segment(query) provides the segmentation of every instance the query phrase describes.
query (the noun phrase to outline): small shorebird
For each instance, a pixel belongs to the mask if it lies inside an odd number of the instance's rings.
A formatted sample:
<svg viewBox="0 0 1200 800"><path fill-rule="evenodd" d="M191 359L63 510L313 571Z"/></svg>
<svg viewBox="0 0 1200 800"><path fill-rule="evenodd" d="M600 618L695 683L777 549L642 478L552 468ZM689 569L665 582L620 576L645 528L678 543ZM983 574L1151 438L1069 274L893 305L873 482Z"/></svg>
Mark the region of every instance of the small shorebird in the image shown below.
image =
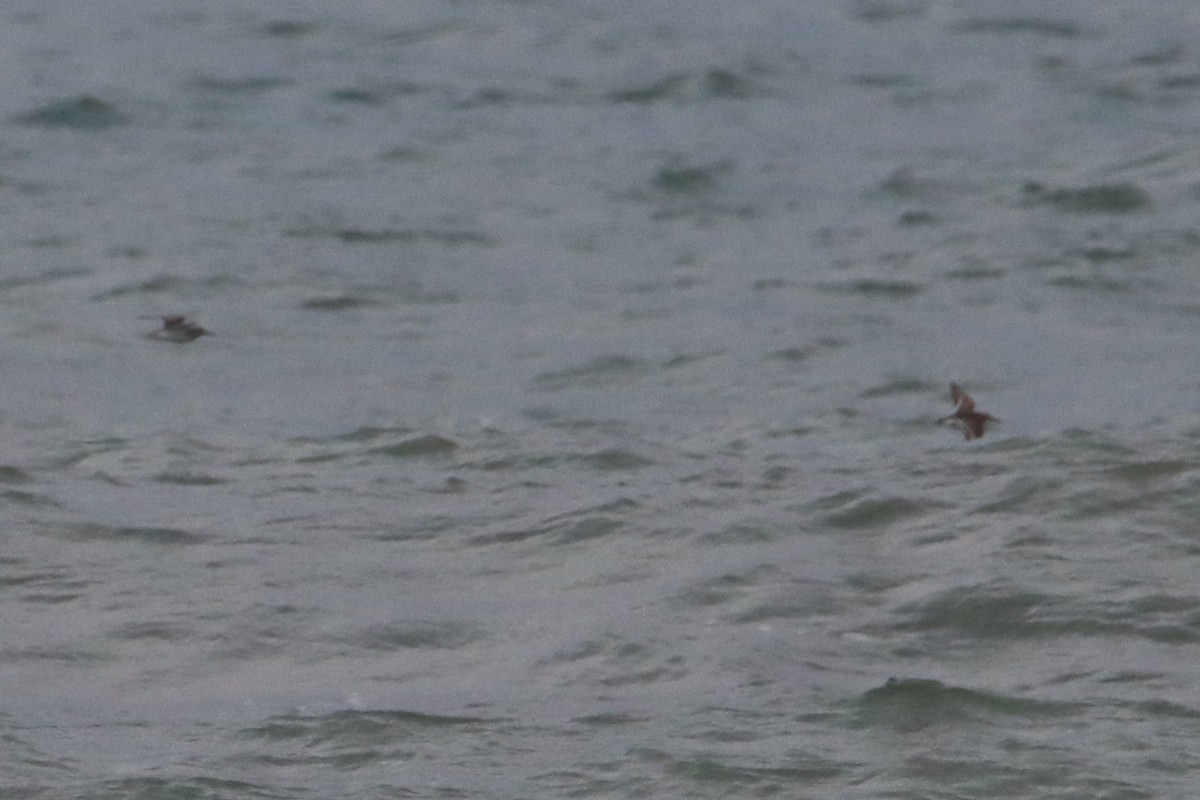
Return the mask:
<svg viewBox="0 0 1200 800"><path fill-rule="evenodd" d="M938 424L947 424L955 426L962 430L965 438L969 440L983 436L986 422L1000 422L1001 420L989 414L975 411L975 401L956 383L951 383L951 398L956 406L954 413L938 420Z"/></svg>
<svg viewBox="0 0 1200 800"><path fill-rule="evenodd" d="M151 337L178 343L184 343L193 341L198 338L209 333L206 329L182 315L167 315L162 317L162 328L150 334Z"/></svg>

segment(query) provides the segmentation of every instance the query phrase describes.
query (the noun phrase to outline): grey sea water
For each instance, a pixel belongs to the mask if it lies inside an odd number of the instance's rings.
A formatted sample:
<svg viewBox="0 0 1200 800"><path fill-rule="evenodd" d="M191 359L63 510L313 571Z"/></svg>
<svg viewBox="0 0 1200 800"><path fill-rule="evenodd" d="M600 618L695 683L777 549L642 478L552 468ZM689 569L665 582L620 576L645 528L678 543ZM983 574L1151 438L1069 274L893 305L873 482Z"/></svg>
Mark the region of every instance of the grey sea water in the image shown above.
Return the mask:
<svg viewBox="0 0 1200 800"><path fill-rule="evenodd" d="M0 212L0 787L5 798L644 798L648 797L1041 798L1195 798L1200 766L1200 393L1196 367L1200 329L1200 15L1186 2L689 2L85 3L12 2L0 11ZM977 442L938 426L955 379L1003 421ZM147 337L165 313L188 313L214 334L183 346Z"/></svg>

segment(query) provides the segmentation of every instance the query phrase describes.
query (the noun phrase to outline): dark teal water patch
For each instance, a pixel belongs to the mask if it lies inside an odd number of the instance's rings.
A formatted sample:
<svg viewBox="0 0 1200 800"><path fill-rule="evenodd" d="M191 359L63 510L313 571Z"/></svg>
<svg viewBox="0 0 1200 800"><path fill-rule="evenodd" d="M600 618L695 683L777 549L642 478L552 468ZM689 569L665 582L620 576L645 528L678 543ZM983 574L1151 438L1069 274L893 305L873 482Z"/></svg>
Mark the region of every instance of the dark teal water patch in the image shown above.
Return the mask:
<svg viewBox="0 0 1200 800"><path fill-rule="evenodd" d="M408 448L420 451L422 447L428 447L435 451L446 446L434 441L424 441L430 437L423 436L411 437L415 429L404 427L386 427L364 426L347 433L322 438L298 437L288 440L293 444L303 446L351 443L354 444L367 443L383 440L393 441L398 437L408 437L404 441L373 449L366 452L384 452L391 455L404 456ZM320 452L298 458L295 463L317 463L345 458L351 453L344 448L340 448L330 452ZM396 448L391 452L386 452L392 448Z"/></svg>
<svg viewBox="0 0 1200 800"><path fill-rule="evenodd" d="M362 308L378 307L384 305L380 298L381 291L374 291L370 297L360 294L344 294L310 298L300 302L300 308L310 311L334 313ZM389 287L386 294L390 300L420 305L441 304L452 304L461 302L463 296L456 291L428 289L413 281L412 284L396 287Z"/></svg>
<svg viewBox="0 0 1200 800"><path fill-rule="evenodd" d="M331 236L344 243L349 244L365 243L370 244L401 242L428 241L446 245L469 244L481 245L493 243L491 238L479 232L462 230L410 229L379 229L375 230L355 228L344 228L331 232Z"/></svg>
<svg viewBox="0 0 1200 800"><path fill-rule="evenodd" d="M296 464L318 464L340 460L345 458L350 454L346 452L329 452L300 457L294 460Z"/></svg>
<svg viewBox="0 0 1200 800"><path fill-rule="evenodd" d="M328 312L337 312L376 305L376 300L353 295L338 295L334 296L311 298L301 302L300 307L305 310Z"/></svg>
<svg viewBox="0 0 1200 800"><path fill-rule="evenodd" d="M1132 285L1127 281L1118 280L1101 274L1093 273L1082 275L1077 274L1060 276L1047 281L1048 285L1064 289L1098 291L1117 293L1124 293L1129 291Z"/></svg>
<svg viewBox="0 0 1200 800"><path fill-rule="evenodd" d="M834 293L867 296L875 296L896 299L908 298L923 291L925 287L918 283L907 281L890 281L874 279L862 279L840 283L824 283L817 285L820 290Z"/></svg>
<svg viewBox="0 0 1200 800"><path fill-rule="evenodd" d="M766 357L772 360L778 360L788 362L801 362L809 359L817 352L817 348L797 347L787 347L768 353Z"/></svg>
<svg viewBox="0 0 1200 800"><path fill-rule="evenodd" d="M485 546L519 542L538 537L554 537L549 540L550 544L567 544L604 536L621 529L625 524L618 516L639 508L637 502L624 498L619 498L610 502L553 516L537 524L476 535L469 540L472 545Z"/></svg>
<svg viewBox="0 0 1200 800"><path fill-rule="evenodd" d="M1139 250L1128 247L1100 246L1089 246L1081 249L1080 254L1089 264L1098 265L1116 262L1126 262L1138 259L1141 255Z"/></svg>
<svg viewBox="0 0 1200 800"><path fill-rule="evenodd" d="M673 73L648 83L608 92L607 100L613 103L652 104L662 102L702 102L706 100L741 100L768 95L768 90L759 84L755 76L762 77L763 71L752 68L747 70L724 67L714 67L703 71Z"/></svg>
<svg viewBox="0 0 1200 800"><path fill-rule="evenodd" d="M587 715L575 718L571 720L574 724L601 729L643 724L647 719L642 716L637 716L627 713L600 713L602 714Z"/></svg>
<svg viewBox="0 0 1200 800"><path fill-rule="evenodd" d="M1132 617L1141 618L1153 614L1169 614L1173 615L1184 613L1195 615L1200 607L1200 597L1193 595L1178 596L1156 593L1134 599L1128 604Z"/></svg>
<svg viewBox="0 0 1200 800"><path fill-rule="evenodd" d="M1021 475L1014 478L999 492L999 496L976 507L974 511L978 513L1010 513L1022 511L1030 508L1032 504L1050 502L1056 502L1060 496L1060 490L1064 483L1062 479L1043 477L1025 476Z"/></svg>
<svg viewBox="0 0 1200 800"><path fill-rule="evenodd" d="M886 23L905 18L920 18L925 16L928 10L928 3L917 0L866 0L855 5L854 18L864 23Z"/></svg>
<svg viewBox="0 0 1200 800"><path fill-rule="evenodd" d="M622 293L639 294L646 294L698 289L704 287L704 282L690 276L680 276L662 280L639 280L619 287Z"/></svg>
<svg viewBox="0 0 1200 800"><path fill-rule="evenodd" d="M290 81L281 78L269 77L250 77L231 79L208 77L200 77L189 81L189 86L198 90L215 94L232 95L253 95L267 93L290 85Z"/></svg>
<svg viewBox="0 0 1200 800"><path fill-rule="evenodd" d="M258 28L258 32L266 36L284 38L299 38L313 34L318 30L317 26L311 23L298 20L279 20L263 24Z"/></svg>
<svg viewBox="0 0 1200 800"><path fill-rule="evenodd" d="M1193 720L1200 719L1200 711L1181 704L1165 700L1152 700L1130 704L1138 711L1149 718L1171 718Z"/></svg>
<svg viewBox="0 0 1200 800"><path fill-rule="evenodd" d="M146 293L150 294L167 293L184 290L190 285L190 280L173 275L160 275L129 284L119 285L112 288L96 292L91 295L92 299L101 301L120 298L128 295Z"/></svg>
<svg viewBox="0 0 1200 800"><path fill-rule="evenodd" d="M1130 683L1154 683L1160 681L1166 676L1161 672L1135 671L1124 670L1117 672L1103 675L1096 677L1097 683L1113 683L1117 684ZM1200 711L1196 713L1200 716Z"/></svg>
<svg viewBox="0 0 1200 800"><path fill-rule="evenodd" d="M371 754L378 745L393 748L433 730L450 728L457 729L486 722L480 718L467 716L439 715L397 710L379 711L344 710L319 716L286 715L273 718L265 724L242 730L243 738L288 744L288 752L273 758L271 762L308 764L323 749L346 747L354 751L363 750Z"/></svg>
<svg viewBox="0 0 1200 800"><path fill-rule="evenodd" d="M666 767L667 774L696 784L693 790L701 794L706 791L731 791L738 787L754 796L771 797L788 787L805 786L842 776L846 770L844 766L811 755L807 760L794 758L792 767L753 767L719 761L712 758L699 757L670 760Z"/></svg>
<svg viewBox="0 0 1200 800"><path fill-rule="evenodd" d="M157 622L136 622L120 626L107 634L111 638L135 641L155 641L168 642L181 641L195 636L195 631L186 626Z"/></svg>
<svg viewBox="0 0 1200 800"><path fill-rule="evenodd" d="M1132 183L1100 184L1075 188L1048 188L1037 182L1029 182L1022 189L1025 202L1030 205L1048 205L1060 210L1077 213L1102 213L1121 214L1142 211L1150 207L1151 199L1148 193Z"/></svg>
<svg viewBox="0 0 1200 800"><path fill-rule="evenodd" d="M166 472L155 475L154 480L161 483L189 486L210 486L223 485L229 483L227 479L199 473L179 472Z"/></svg>
<svg viewBox="0 0 1200 800"><path fill-rule="evenodd" d="M612 355L592 359L578 366L557 370L546 371L535 376L534 381L537 388L544 390L559 390L578 385L587 386L596 386L630 379L651 372L651 365L642 359L623 355Z"/></svg>
<svg viewBox="0 0 1200 800"><path fill-rule="evenodd" d="M1200 74L1192 73L1190 74L1184 74L1167 76L1159 80L1158 84L1159 88L1170 90L1178 89L1190 91L1200 88Z"/></svg>
<svg viewBox="0 0 1200 800"><path fill-rule="evenodd" d="M792 621L808 619L815 617L834 617L840 612L844 611L847 605L836 594L833 586L814 585L813 590L796 597L777 600L758 604L732 616L732 620L739 624L756 624L784 620Z"/></svg>
<svg viewBox="0 0 1200 800"><path fill-rule="evenodd" d="M775 292L787 290L792 290L803 291L806 285L803 282L792 279L779 277L765 277L753 279L750 283L750 287L753 291L760 292Z"/></svg>
<svg viewBox="0 0 1200 800"><path fill-rule="evenodd" d="M17 575L9 574L0 574L0 589L12 587L47 584L48 585L61 585L66 579L66 573L59 571L46 571L26 573ZM6 569L24 566L22 561L10 559L2 559L0 565Z"/></svg>
<svg viewBox="0 0 1200 800"><path fill-rule="evenodd" d="M1076 39L1082 36L1082 29L1074 24L1045 18L1031 17L1009 17L1005 18L977 19L964 20L950 26L951 33L961 34L1018 35L1032 35L1049 38L1062 39Z"/></svg>
<svg viewBox="0 0 1200 800"><path fill-rule="evenodd" d="M763 95L767 93L748 77L734 70L719 68L711 68L703 75L702 86L703 94L708 97L722 99L743 99Z"/></svg>
<svg viewBox="0 0 1200 800"><path fill-rule="evenodd" d="M494 238L485 233L463 229L458 230L430 228L387 228L375 229L351 227L329 228L311 227L313 228L292 228L284 231L284 235L290 238L326 238L335 240L344 244L410 244L427 242L447 246L467 245L488 246L495 243Z"/></svg>
<svg viewBox="0 0 1200 800"><path fill-rule="evenodd" d="M736 599L747 596L758 582L751 577L744 575L727 574L717 577L698 581L693 585L677 593L676 600L685 607L722 605Z"/></svg>
<svg viewBox="0 0 1200 800"><path fill-rule="evenodd" d="M953 279L966 281L989 280L1003 278L1006 274L1006 270L999 268L992 268L981 266L967 266L957 269L950 270L944 273L945 277Z"/></svg>
<svg viewBox="0 0 1200 800"><path fill-rule="evenodd" d="M663 192L693 195L711 192L718 188L718 176L731 168L725 163L706 166L688 166L677 162L659 169L652 182L653 188Z"/></svg>
<svg viewBox="0 0 1200 800"><path fill-rule="evenodd" d="M394 32L382 32L379 41L390 46L405 46L418 43L443 39L460 34L470 34L472 30L472 24L460 21L437 23L421 26L406 27Z"/></svg>
<svg viewBox="0 0 1200 800"><path fill-rule="evenodd" d="M4 501L18 505L33 507L60 507L60 504L51 498L42 494L12 489L1 491L0 496Z"/></svg>
<svg viewBox="0 0 1200 800"><path fill-rule="evenodd" d="M867 691L856 704L855 727L885 727L907 732L919 731L934 725L957 724L971 721L973 717L971 704L981 696L969 690L949 687L939 681L930 679L902 679L890 678L884 685Z"/></svg>
<svg viewBox="0 0 1200 800"><path fill-rule="evenodd" d="M518 543L533 538L545 535L557 529L557 526L549 525L523 527L518 529L503 530L493 533L482 534L471 537L471 544L479 546L486 546L496 544L503 544Z"/></svg>
<svg viewBox="0 0 1200 800"><path fill-rule="evenodd" d="M1130 57L1128 63L1132 66L1165 66L1173 64L1183 63L1188 57L1187 48L1178 43L1172 42L1162 44L1161 46L1153 47L1145 52Z"/></svg>
<svg viewBox="0 0 1200 800"><path fill-rule="evenodd" d="M61 128L89 132L98 131L128 124L132 119L111 104L91 95L82 96L53 103L16 117L14 121L22 125L50 128Z"/></svg>
<svg viewBox="0 0 1200 800"><path fill-rule="evenodd" d="M630 451L617 448L610 448L584 456L579 460L587 466L597 470L606 471L625 471L638 469L653 465L654 462Z"/></svg>
<svg viewBox="0 0 1200 800"><path fill-rule="evenodd" d="M853 85L863 88L872 89L886 89L910 88L918 83L911 74L903 73L865 73L852 76L850 80Z"/></svg>
<svg viewBox="0 0 1200 800"><path fill-rule="evenodd" d="M20 600L24 603L34 603L48 605L58 605L73 602L85 596L83 593L73 592L50 592L38 592L21 595Z"/></svg>
<svg viewBox="0 0 1200 800"><path fill-rule="evenodd" d="M86 595L86 590L95 582L76 578L70 573L63 570L24 572L24 565L14 562L8 562L3 565L8 574L0 576L0 590L5 590L7 596L16 596L21 603L48 605L57 605L72 602Z"/></svg>
<svg viewBox="0 0 1200 800"><path fill-rule="evenodd" d="M561 530L554 544L562 545L581 542L606 536L622 528L625 523L611 517L601 515L584 518Z"/></svg>
<svg viewBox="0 0 1200 800"><path fill-rule="evenodd" d="M877 594L891 591L907 583L907 578L902 577L889 573L880 574L863 572L847 576L844 581L844 585L872 594Z"/></svg>
<svg viewBox="0 0 1200 800"><path fill-rule="evenodd" d="M914 678L889 678L884 684L864 693L855 704L855 727L883 726L906 732L918 731L937 725L985 721L996 715L1045 716L1058 716L1076 709L1072 704L1046 702L946 685L938 680Z"/></svg>
<svg viewBox="0 0 1200 800"><path fill-rule="evenodd" d="M355 85L339 87L326 93L325 97L332 103L365 106L375 106L382 105L399 97L419 94L425 89L420 84L406 81L390 81L386 83L373 83L368 86ZM392 152L401 148L393 148Z"/></svg>
<svg viewBox="0 0 1200 800"><path fill-rule="evenodd" d="M896 625L899 630L938 631L965 639L989 640L1022 639L1069 636L1108 637L1126 636L1169 644L1189 644L1200 641L1200 615L1174 611L1152 614L1137 610L1135 602L1100 607L1074 608L1065 599L1040 593L1016 590L1006 593L1002 587L977 586L956 588L940 593L928 601L907 605L897 610L898 615L909 619Z"/></svg>
<svg viewBox="0 0 1200 800"><path fill-rule="evenodd" d="M865 495L865 491L859 490L844 490L818 498L805 504L804 509L812 511L827 511L844 508L857 501Z"/></svg>
<svg viewBox="0 0 1200 800"><path fill-rule="evenodd" d="M408 624L400 623L371 625L350 633L340 633L333 637L334 641L357 648L387 651L413 649L457 649L484 638L484 633L469 625L453 622L417 622Z"/></svg>
<svg viewBox="0 0 1200 800"><path fill-rule="evenodd" d="M846 346L847 342L845 340L827 336L822 336L805 345L794 345L769 352L765 357L771 360L778 360L790 362L797 362L806 361L819 354Z"/></svg>
<svg viewBox="0 0 1200 800"><path fill-rule="evenodd" d="M717 530L701 534L698 541L704 545L718 547L729 544L744 544L756 542L768 542L774 540L777 530L774 526L765 523L745 522L739 522L721 528Z"/></svg>
<svg viewBox="0 0 1200 800"><path fill-rule="evenodd" d="M681 91L688 83L688 76L684 74L674 74L640 86L611 92L607 98L614 103L627 103L648 104L677 97Z"/></svg>
<svg viewBox="0 0 1200 800"><path fill-rule="evenodd" d="M311 443L323 441L346 442L368 442L383 438L389 439L414 433L416 429L405 427L387 427L363 426L344 434L339 434L324 440L304 439L297 439L291 440L297 443Z"/></svg>
<svg viewBox="0 0 1200 800"><path fill-rule="evenodd" d="M925 381L910 379L900 379L889 381L882 385L867 388L860 393L863 398L885 397L897 395L929 393L935 391L935 386ZM946 391L943 386L942 391Z"/></svg>
<svg viewBox="0 0 1200 800"><path fill-rule="evenodd" d="M133 542L169 546L187 546L200 544L209 541L209 536L177 528L157 527L124 527L95 524L83 524L65 530L64 533L70 538L83 541L92 540L103 540L119 542Z"/></svg>
<svg viewBox="0 0 1200 800"><path fill-rule="evenodd" d="M390 99L387 94L378 90L355 87L345 87L329 91L326 97L332 102L337 103L370 106L382 105Z"/></svg>
<svg viewBox="0 0 1200 800"><path fill-rule="evenodd" d="M27 647L16 646L0 642L0 664L48 661L74 666L87 666L115 660L111 655L77 649L56 648L35 646Z"/></svg>
<svg viewBox="0 0 1200 800"><path fill-rule="evenodd" d="M51 269L43 270L35 275L15 275L0 279L0 291L6 291L12 289L19 289L63 281L71 281L75 278L87 277L95 272L87 267L61 267L61 269Z"/></svg>
<svg viewBox="0 0 1200 800"><path fill-rule="evenodd" d="M417 163L432 160L436 157L433 150L408 144L391 147L384 150L376 157L382 161L405 163Z"/></svg>
<svg viewBox="0 0 1200 800"><path fill-rule="evenodd" d="M1038 593L1017 591L1006 592L998 587L971 586L954 588L937 594L928 600L904 606L897 610L899 615L908 617L909 621L898 625L903 629L926 631L950 629L961 635L976 638L999 638L1039 636L1052 633L1065 632L1062 624L1048 628L1044 621L1038 621L1034 615L1054 603L1055 598Z"/></svg>
<svg viewBox="0 0 1200 800"><path fill-rule="evenodd" d="M386 446L371 448L367 452L373 454L384 455L396 458L406 458L449 455L459 447L454 441L435 434L429 434L408 439L401 442Z"/></svg>
<svg viewBox="0 0 1200 800"><path fill-rule="evenodd" d="M576 543L606 536L623 528L625 523L608 515L597 515L567 522L557 522L507 530L474 536L470 541L472 545L483 546L498 544L512 544L546 536L548 545L560 545Z"/></svg>
<svg viewBox="0 0 1200 800"><path fill-rule="evenodd" d="M1174 477L1194 469L1196 465L1191 462L1182 460L1150 460L1123 464L1108 470L1108 474L1127 481L1140 484L1153 481L1162 478Z"/></svg>
<svg viewBox="0 0 1200 800"><path fill-rule="evenodd" d="M914 227L933 226L941 223L941 217L933 212L922 209L913 209L901 213L896 220L897 227Z"/></svg>
<svg viewBox="0 0 1200 800"><path fill-rule="evenodd" d="M881 499L865 500L857 502L845 509L825 516L822 521L826 526L842 529L858 529L882 527L925 513L935 506L915 502L905 498L896 497Z"/></svg>

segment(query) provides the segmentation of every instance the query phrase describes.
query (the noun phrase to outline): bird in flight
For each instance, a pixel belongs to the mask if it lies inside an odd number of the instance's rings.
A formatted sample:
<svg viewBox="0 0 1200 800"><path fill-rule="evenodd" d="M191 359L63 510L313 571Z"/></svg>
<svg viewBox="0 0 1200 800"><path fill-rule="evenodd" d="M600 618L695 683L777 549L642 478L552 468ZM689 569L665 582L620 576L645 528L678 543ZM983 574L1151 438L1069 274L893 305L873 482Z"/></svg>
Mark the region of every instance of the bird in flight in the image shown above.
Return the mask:
<svg viewBox="0 0 1200 800"><path fill-rule="evenodd" d="M151 336L167 341L182 343L190 342L209 333L206 329L183 315L167 315L162 317L162 328L152 333Z"/></svg>
<svg viewBox="0 0 1200 800"><path fill-rule="evenodd" d="M962 430L965 439L969 440L982 437L985 431L985 423L990 422L1000 422L1001 420L987 413L975 411L975 401L956 383L951 383L951 399L956 407L954 413L938 420L938 423L952 425Z"/></svg>

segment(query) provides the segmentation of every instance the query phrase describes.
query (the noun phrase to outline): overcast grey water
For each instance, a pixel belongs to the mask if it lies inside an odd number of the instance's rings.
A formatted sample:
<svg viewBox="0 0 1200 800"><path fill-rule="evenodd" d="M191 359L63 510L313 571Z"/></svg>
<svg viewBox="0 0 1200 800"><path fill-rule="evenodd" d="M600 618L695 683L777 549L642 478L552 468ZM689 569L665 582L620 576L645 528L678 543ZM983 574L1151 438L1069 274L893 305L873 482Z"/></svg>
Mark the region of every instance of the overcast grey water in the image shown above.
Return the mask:
<svg viewBox="0 0 1200 800"><path fill-rule="evenodd" d="M1193 2L936 0L324 3L17 0L0 9L0 365L0 794L9 799L424 798L1196 798L1200 772L1200 16ZM954 380L1001 421L975 442L939 425ZM149 337L165 314L187 314L213 333L184 345Z"/></svg>

